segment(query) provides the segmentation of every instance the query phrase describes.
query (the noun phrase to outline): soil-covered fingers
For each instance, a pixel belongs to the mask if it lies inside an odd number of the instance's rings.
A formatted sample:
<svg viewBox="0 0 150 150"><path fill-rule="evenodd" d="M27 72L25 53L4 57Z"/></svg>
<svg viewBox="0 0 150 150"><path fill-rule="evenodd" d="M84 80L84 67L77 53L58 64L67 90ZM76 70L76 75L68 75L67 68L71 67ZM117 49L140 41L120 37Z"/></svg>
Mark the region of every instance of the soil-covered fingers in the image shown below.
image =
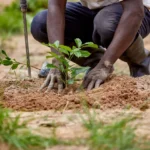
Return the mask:
<svg viewBox="0 0 150 150"><path fill-rule="evenodd" d="M54 88L54 85L56 80L56 76L53 74L51 74L51 78L47 89L46 92L48 92Z"/></svg>
<svg viewBox="0 0 150 150"><path fill-rule="evenodd" d="M98 79L95 84L95 88L99 88L100 86L103 82L102 80Z"/></svg>
<svg viewBox="0 0 150 150"><path fill-rule="evenodd" d="M99 88L100 86L100 85L104 82L100 79L96 80L91 80L87 86L87 91L91 90L95 88Z"/></svg>
<svg viewBox="0 0 150 150"><path fill-rule="evenodd" d="M58 88L57 86L58 90L58 93L61 93L63 91L64 87L63 81L61 77L61 75L57 75L51 74L50 81L48 85L48 87L46 91L46 93L47 93L53 89L55 84L56 82L58 86Z"/></svg>
<svg viewBox="0 0 150 150"><path fill-rule="evenodd" d="M87 91L92 90L94 88L95 84L95 80L90 80L92 81L88 84L87 89Z"/></svg>
<svg viewBox="0 0 150 150"><path fill-rule="evenodd" d="M61 76L58 75L57 77L58 87L58 91L59 95L63 90L64 88L64 84L62 79Z"/></svg>
<svg viewBox="0 0 150 150"><path fill-rule="evenodd" d="M46 87L49 85L51 78L51 74L49 74L44 82L40 88L40 92L41 91Z"/></svg>
<svg viewBox="0 0 150 150"><path fill-rule="evenodd" d="M82 84L83 88L86 89L91 81L92 80L87 77L85 77Z"/></svg>

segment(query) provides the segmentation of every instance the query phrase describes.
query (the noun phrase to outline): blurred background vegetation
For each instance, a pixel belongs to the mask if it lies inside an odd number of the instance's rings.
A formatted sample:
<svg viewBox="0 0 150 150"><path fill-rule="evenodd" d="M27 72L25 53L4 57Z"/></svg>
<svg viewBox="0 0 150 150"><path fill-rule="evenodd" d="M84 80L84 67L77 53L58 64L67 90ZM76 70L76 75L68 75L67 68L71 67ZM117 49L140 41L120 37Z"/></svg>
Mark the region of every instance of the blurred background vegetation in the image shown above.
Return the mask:
<svg viewBox="0 0 150 150"><path fill-rule="evenodd" d="M21 14L20 7L20 0L14 0L11 4L3 8L2 9L0 12L0 36L5 38L12 35L17 34L21 34L22 32L23 34L22 12ZM28 2L28 11L27 15L28 25L29 27L31 22L35 14L43 9L47 9L47 6L48 0L27 0ZM72 1L78 1L76 0L69 0Z"/></svg>

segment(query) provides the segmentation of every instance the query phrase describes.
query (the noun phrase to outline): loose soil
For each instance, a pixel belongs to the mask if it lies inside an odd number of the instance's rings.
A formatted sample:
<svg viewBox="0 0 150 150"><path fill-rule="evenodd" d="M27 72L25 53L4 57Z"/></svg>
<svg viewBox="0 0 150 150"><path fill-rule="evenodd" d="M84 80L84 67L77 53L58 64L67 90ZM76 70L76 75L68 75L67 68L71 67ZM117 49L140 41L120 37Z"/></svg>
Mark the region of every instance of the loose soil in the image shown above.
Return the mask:
<svg viewBox="0 0 150 150"><path fill-rule="evenodd" d="M49 93L39 92L38 90L43 80L36 79L34 80L25 80L17 83L15 82L12 83L4 90L2 103L6 107L10 108L14 110L25 111L51 110L52 109L57 110L80 109L84 107L85 105L90 108L99 108L103 110L110 108L132 108L147 109L149 108L150 84L150 76L146 76L139 78L132 78L128 76L118 76L114 75L108 79L100 88L93 90L89 92L83 91L75 94L75 88L70 88L62 94L58 95L55 89Z"/></svg>
<svg viewBox="0 0 150 150"><path fill-rule="evenodd" d="M135 121L134 125L138 125L136 132L137 135L144 136L148 137L150 139L150 106L149 102L150 90L150 77L148 76L143 77L135 79L125 75L129 75L129 70L127 64L121 61L117 61L115 65L115 75L109 78L107 82L98 89L92 90L91 92L87 92L75 93L75 89L66 90L67 95L64 94L60 95L56 94L56 89L48 94L38 92L38 90L43 81L42 79L36 79L31 80L25 79L27 75L26 69L17 70L15 76L13 72L9 72L9 68L4 67L0 65L0 101L4 107L13 108L11 109L17 110L16 114L20 113L21 120L28 120L28 126L37 134L45 135L50 136L53 131L51 131L53 123L57 124L56 131L56 135L59 137L64 139L83 138L87 135L85 130L82 125L81 117L79 115L80 110L86 105L90 108L96 108L96 115L100 119L106 122L111 122L119 116L126 115L124 116L133 115L140 116ZM14 36L6 41L0 41L2 46L12 58L16 58L18 61L25 62L25 56L24 35ZM31 64L36 67L40 68L45 59L46 52L50 50L49 49L40 44L33 39L31 35L29 35L29 39L31 59ZM77 149L86 150L86 147L69 147L59 146L52 149L55 150L72 150ZM146 48L150 50L150 36L145 39L145 44ZM0 0L0 5L7 5L13 0ZM8 146L0 143L0 150L9 150ZM38 71L33 69L32 72L32 76L35 78L37 77ZM87 115L84 112L80 114ZM47 110L45 111L38 111L40 110ZM18 112L19 111L26 111L24 112ZM59 110L61 111L54 111Z"/></svg>

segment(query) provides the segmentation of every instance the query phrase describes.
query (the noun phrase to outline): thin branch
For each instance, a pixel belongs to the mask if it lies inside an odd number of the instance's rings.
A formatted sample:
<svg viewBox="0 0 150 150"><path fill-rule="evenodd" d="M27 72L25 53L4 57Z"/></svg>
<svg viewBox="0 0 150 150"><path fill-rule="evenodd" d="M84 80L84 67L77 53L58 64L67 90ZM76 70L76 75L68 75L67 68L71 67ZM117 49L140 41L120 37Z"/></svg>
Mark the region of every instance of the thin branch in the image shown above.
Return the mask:
<svg viewBox="0 0 150 150"><path fill-rule="evenodd" d="M32 68L39 70L42 70L36 67L31 65ZM22 64L22 65L26 66L28 65L23 63L17 62L18 64Z"/></svg>

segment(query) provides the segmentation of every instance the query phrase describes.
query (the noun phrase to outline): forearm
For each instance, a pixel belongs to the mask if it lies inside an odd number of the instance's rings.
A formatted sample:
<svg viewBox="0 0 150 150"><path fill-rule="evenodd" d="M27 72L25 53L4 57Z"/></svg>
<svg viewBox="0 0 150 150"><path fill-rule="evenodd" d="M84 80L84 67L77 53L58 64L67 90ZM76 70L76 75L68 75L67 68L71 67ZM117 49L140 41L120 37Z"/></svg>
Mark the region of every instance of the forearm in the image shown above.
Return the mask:
<svg viewBox="0 0 150 150"><path fill-rule="evenodd" d="M60 1L54 0L56 1L50 0L49 1L49 3L47 19L47 27L48 37L49 43L53 43L58 40L61 43L59 44L64 44L64 38L65 22L65 10L66 0L63 0L63 2L59 0ZM52 50L53 52L58 53L58 52L53 49Z"/></svg>
<svg viewBox="0 0 150 150"><path fill-rule="evenodd" d="M132 43L134 40L139 28L140 27L143 16L143 8L145 7L135 8L140 6L139 5L137 6L133 3L130 4L130 0L124 0L126 1L122 2L123 8L124 9L123 14L120 21L115 33L114 37L110 45L104 55L102 59L99 64L100 65L107 61L108 62L111 64L114 64L119 57L123 54ZM132 0L132 2L134 1L136 0ZM141 6L143 5L141 2Z"/></svg>

